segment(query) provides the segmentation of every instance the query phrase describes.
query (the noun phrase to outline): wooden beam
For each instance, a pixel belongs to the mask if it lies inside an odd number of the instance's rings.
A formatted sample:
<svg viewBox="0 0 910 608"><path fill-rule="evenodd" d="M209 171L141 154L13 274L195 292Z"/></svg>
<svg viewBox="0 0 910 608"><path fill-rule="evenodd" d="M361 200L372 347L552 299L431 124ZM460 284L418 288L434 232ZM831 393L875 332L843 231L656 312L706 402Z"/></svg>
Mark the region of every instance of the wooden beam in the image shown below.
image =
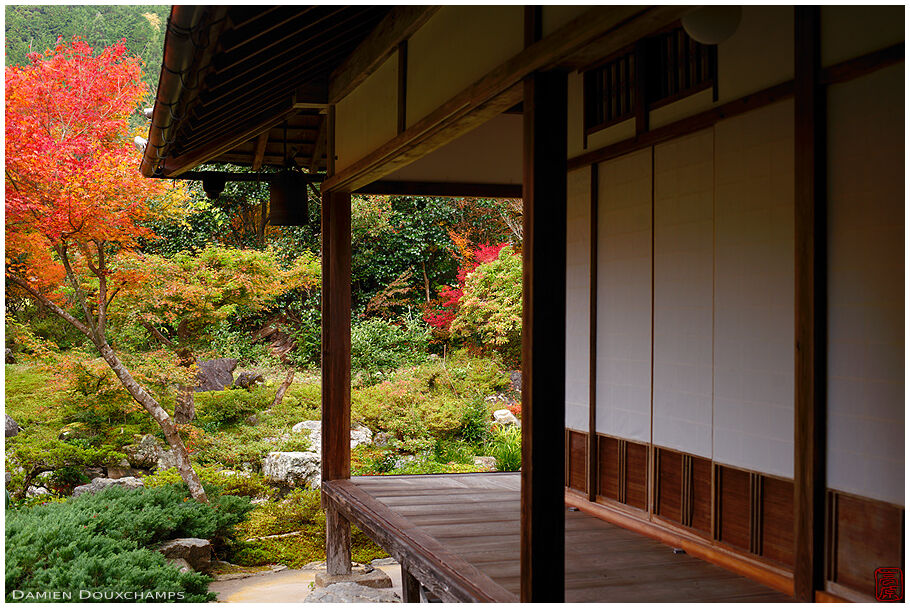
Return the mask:
<svg viewBox="0 0 910 608"><path fill-rule="evenodd" d="M596 501L600 462L598 452L596 410L597 394L596 387L597 335L598 299L597 295L598 275L599 177L598 164L592 164L590 168L590 201L589 232L590 244L589 253L590 257L589 264L589 413L587 490L589 501Z"/></svg>
<svg viewBox="0 0 910 608"><path fill-rule="evenodd" d="M422 182L388 181L383 180L371 183L357 190L357 194L367 194L413 196L424 196L494 198L522 198L522 186L518 184L497 184L446 182Z"/></svg>
<svg viewBox="0 0 910 608"><path fill-rule="evenodd" d="M322 390L322 481L350 478L350 385L351 363L351 209L350 193L324 193L322 204ZM325 505L327 521L326 551L329 574L350 574L350 533L348 521L336 513L329 505Z"/></svg>
<svg viewBox="0 0 910 608"><path fill-rule="evenodd" d="M398 107L398 119L397 132L400 134L405 130L407 121L407 86L408 46L407 39L398 44L398 97L397 101Z"/></svg>
<svg viewBox="0 0 910 608"><path fill-rule="evenodd" d="M325 190L355 190L390 173L458 137L494 115L505 111L521 101L520 81L528 74L558 63L565 56L608 33L637 39L653 31L656 16L675 11L677 7L610 6L592 8L551 34L533 44L454 96L391 140L343 169L324 185Z"/></svg>
<svg viewBox="0 0 910 608"><path fill-rule="evenodd" d="M826 294L827 290L826 235L826 96L820 81L820 7L796 6L795 11L795 320L796 341L795 356L794 494L795 544L794 584L796 601L813 602L817 591L824 590L824 556L826 424Z"/></svg>
<svg viewBox="0 0 910 608"><path fill-rule="evenodd" d="M793 97L794 81L787 81L708 110L641 134L633 138L621 141L574 157L568 160L569 171L592 164L606 161L639 150L712 126L718 121L750 111Z"/></svg>
<svg viewBox="0 0 910 608"><path fill-rule="evenodd" d="M406 567L402 565L401 567L402 593L402 603L420 603L420 582L408 571Z"/></svg>
<svg viewBox="0 0 910 608"><path fill-rule="evenodd" d="M567 75L563 72L540 72L530 76L524 81L523 220L523 260L522 387L521 586L521 601L563 602L565 597L565 509L563 498L565 479L565 354L567 187Z"/></svg>
<svg viewBox="0 0 910 608"><path fill-rule="evenodd" d="M905 57L905 43L903 42L840 63L823 69L819 77L820 84L829 85L848 81L865 75L888 66L904 61Z"/></svg>
<svg viewBox="0 0 910 608"><path fill-rule="evenodd" d="M267 129L257 137L253 156L252 167L253 171L257 171L262 167L262 163L269 137L269 132Z"/></svg>
<svg viewBox="0 0 910 608"><path fill-rule="evenodd" d="M329 82L328 99L329 103L337 103L379 68L382 64L398 47L399 43L406 40L423 25L440 8L437 6L396 6L358 46L339 67L332 72Z"/></svg>

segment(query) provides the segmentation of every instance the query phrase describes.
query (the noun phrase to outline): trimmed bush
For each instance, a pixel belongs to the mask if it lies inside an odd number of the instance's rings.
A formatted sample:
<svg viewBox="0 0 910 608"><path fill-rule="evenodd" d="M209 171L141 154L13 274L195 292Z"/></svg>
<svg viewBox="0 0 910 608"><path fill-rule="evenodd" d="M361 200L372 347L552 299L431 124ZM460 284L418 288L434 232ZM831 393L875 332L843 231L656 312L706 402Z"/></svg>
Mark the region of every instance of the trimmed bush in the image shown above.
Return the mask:
<svg viewBox="0 0 910 608"><path fill-rule="evenodd" d="M173 597L179 601L204 602L214 599L214 595L207 592L208 577L195 573L181 573L166 562L163 556L148 547L154 544L179 537L217 538L226 535L231 527L241 521L252 508L247 500L229 496L210 495L211 505L188 500L187 493L172 486L128 491L114 486L97 494L88 494L60 503L7 511L6 526L6 599L10 601L17 599L12 592L37 593L54 590L71 592L68 601L106 601L104 597L80 597L79 590L135 593L125 601L156 601L158 593L182 594Z"/></svg>

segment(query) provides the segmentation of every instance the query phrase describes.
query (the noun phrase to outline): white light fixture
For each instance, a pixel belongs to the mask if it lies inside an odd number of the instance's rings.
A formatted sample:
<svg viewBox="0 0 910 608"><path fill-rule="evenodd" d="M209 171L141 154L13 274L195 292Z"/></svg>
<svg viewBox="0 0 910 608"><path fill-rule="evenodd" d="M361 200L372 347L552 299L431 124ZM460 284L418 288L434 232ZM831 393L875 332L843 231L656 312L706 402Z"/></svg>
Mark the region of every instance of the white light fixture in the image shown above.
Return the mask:
<svg viewBox="0 0 910 608"><path fill-rule="evenodd" d="M742 10L741 6L719 5L698 7L681 18L681 22L688 35L697 42L709 45L715 45L725 41L734 34L741 20Z"/></svg>

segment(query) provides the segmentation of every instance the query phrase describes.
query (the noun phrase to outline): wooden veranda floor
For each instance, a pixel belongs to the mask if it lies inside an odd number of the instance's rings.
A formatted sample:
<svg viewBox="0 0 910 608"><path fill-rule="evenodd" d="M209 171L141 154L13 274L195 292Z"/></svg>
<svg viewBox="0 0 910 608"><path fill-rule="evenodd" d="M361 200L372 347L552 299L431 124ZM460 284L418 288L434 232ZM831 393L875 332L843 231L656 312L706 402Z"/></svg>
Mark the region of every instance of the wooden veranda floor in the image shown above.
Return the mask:
<svg viewBox="0 0 910 608"><path fill-rule="evenodd" d="M483 474L355 477L348 481L325 482L324 493L330 501L444 601L517 601L519 592L520 474L493 473ZM686 554L675 554L671 547L577 511L566 511L566 602L782 602L793 601L784 594Z"/></svg>

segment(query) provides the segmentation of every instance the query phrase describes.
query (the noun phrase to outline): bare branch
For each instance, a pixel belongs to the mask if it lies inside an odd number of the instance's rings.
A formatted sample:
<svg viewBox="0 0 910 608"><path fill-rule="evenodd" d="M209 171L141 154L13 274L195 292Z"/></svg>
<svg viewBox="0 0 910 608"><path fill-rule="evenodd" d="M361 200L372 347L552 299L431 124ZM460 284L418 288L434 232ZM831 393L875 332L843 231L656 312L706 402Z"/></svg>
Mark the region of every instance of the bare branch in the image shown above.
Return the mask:
<svg viewBox="0 0 910 608"><path fill-rule="evenodd" d="M49 308L56 314L94 341L94 337L90 328L64 310L55 303L28 284L28 281L21 277L8 274L7 277L26 291L34 298Z"/></svg>
<svg viewBox="0 0 910 608"><path fill-rule="evenodd" d="M174 348L175 346L173 342L165 336L156 328L147 322L141 322L142 326L147 329L154 338L169 348Z"/></svg>
<svg viewBox="0 0 910 608"><path fill-rule="evenodd" d="M94 322L94 318L90 310L86 301L84 292L79 284L78 279L71 265L67 249L65 245L55 244L54 247L63 264L67 274L67 278L71 285L78 301L81 306L86 317L86 321L93 335L97 332L97 328Z"/></svg>

